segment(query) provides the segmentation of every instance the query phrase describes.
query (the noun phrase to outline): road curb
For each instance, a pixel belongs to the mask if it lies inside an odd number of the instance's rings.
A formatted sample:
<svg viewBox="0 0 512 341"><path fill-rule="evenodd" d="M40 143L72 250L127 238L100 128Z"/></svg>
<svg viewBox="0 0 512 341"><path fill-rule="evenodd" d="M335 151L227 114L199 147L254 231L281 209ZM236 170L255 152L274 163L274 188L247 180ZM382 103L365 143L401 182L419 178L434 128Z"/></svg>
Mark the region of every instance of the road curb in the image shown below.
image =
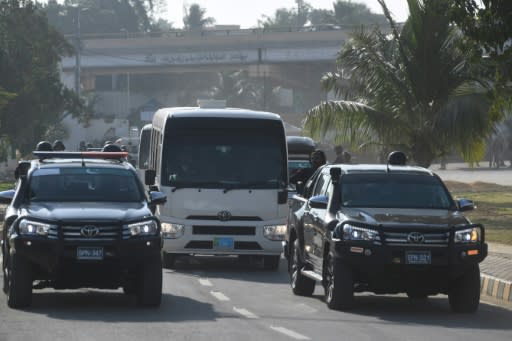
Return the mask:
<svg viewBox="0 0 512 341"><path fill-rule="evenodd" d="M503 303L508 305L512 305L512 282L501 279L485 274L481 274L481 280L480 278L481 286L481 296L489 297L499 303Z"/></svg>

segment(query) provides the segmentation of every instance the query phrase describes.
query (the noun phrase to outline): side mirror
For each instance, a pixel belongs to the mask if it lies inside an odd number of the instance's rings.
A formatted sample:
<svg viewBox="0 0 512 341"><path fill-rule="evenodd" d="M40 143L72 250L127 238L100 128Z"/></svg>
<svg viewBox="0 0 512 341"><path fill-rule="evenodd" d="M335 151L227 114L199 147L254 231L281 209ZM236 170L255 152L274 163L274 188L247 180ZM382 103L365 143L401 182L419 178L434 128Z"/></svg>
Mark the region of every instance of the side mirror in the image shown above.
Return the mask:
<svg viewBox="0 0 512 341"><path fill-rule="evenodd" d="M147 169L144 174L145 176L145 185L149 186L154 185L156 176L156 172L155 170Z"/></svg>
<svg viewBox="0 0 512 341"><path fill-rule="evenodd" d="M149 194L150 198L150 205L161 205L166 203L167 199L166 195L164 193L155 191L151 191Z"/></svg>
<svg viewBox="0 0 512 341"><path fill-rule="evenodd" d="M320 209L327 209L328 203L328 197L323 195L318 195L320 196L315 196L310 198L308 202L309 206L313 208Z"/></svg>
<svg viewBox="0 0 512 341"><path fill-rule="evenodd" d="M457 200L457 204L459 212L460 211L470 211L475 209L476 207L473 201L468 199L467 199L462 198Z"/></svg>
<svg viewBox="0 0 512 341"><path fill-rule="evenodd" d="M9 190L1 191L0 194L0 203L5 204L9 204L11 203L13 198L14 198L15 192L14 188Z"/></svg>

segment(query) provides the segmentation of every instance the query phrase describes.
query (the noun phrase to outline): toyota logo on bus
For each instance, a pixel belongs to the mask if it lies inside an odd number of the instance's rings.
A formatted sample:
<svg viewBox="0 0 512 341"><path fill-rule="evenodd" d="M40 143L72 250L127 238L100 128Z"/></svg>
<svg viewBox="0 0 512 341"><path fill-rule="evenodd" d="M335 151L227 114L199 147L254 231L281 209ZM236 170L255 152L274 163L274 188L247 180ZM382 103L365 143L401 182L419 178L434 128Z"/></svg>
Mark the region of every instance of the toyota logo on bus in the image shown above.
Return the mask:
<svg viewBox="0 0 512 341"><path fill-rule="evenodd" d="M425 239L424 235L418 232L411 232L407 237L407 241L408 239L409 243L419 244L423 243Z"/></svg>
<svg viewBox="0 0 512 341"><path fill-rule="evenodd" d="M220 211L217 215L218 219L221 221L228 221L230 220L232 216L230 212L228 211Z"/></svg>
<svg viewBox="0 0 512 341"><path fill-rule="evenodd" d="M88 225L83 227L82 227L80 231L81 236L88 238L92 238L97 236L100 232L98 228L94 226Z"/></svg>

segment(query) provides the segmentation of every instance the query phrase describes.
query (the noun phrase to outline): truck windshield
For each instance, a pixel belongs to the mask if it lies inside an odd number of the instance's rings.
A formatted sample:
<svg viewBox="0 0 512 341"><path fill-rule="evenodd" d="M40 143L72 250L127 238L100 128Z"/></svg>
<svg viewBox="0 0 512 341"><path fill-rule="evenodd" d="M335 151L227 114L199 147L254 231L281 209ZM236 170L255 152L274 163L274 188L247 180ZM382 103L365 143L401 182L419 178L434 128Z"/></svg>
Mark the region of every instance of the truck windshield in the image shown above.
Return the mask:
<svg viewBox="0 0 512 341"><path fill-rule="evenodd" d="M398 174L386 173L388 174L348 174L343 176L341 184L342 205L346 207L389 208L415 208L438 209L450 209L454 208L454 203L449 193L438 178L431 176L424 175Z"/></svg>
<svg viewBox="0 0 512 341"><path fill-rule="evenodd" d="M213 127L196 127L188 129L173 130L166 138L163 149L162 172L161 185L181 188L186 187L218 188L227 189L245 188L262 189L272 189L284 187L287 181L286 156L284 137L278 134L273 134L273 129L255 129L243 126L236 129L226 129L225 125L215 130L215 125L212 121Z"/></svg>
<svg viewBox="0 0 512 341"><path fill-rule="evenodd" d="M129 171L124 169L92 168L81 168L48 168L35 170L31 178L29 188L31 201L51 201L68 202L73 201L96 202L100 201L117 202L138 202L143 200L143 195L138 184L136 175Z"/></svg>

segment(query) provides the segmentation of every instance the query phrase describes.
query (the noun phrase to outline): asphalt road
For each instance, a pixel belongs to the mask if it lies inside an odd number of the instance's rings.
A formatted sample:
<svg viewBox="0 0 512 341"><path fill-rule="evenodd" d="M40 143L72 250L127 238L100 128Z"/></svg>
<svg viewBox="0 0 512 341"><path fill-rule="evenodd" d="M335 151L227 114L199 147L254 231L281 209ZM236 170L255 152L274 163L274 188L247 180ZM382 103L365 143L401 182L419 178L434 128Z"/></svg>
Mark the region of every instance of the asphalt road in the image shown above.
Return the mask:
<svg viewBox="0 0 512 341"><path fill-rule="evenodd" d="M398 295L382 296L358 294L356 300L358 307L350 312L329 311L322 299L323 291L317 284L314 297L301 297L292 295L283 258L279 272L263 271L260 264L244 263L232 258L205 257L180 263L176 271L164 270L164 295L160 309L137 309L134 297L125 296L121 290L115 291L85 290L57 291L46 289L35 293L32 307L24 310L12 310L7 307L5 295L0 294L0 340L148 340L365 340L512 340L512 311L483 303L476 314L460 315L451 313L446 296L440 295L424 301L411 301L407 297Z"/></svg>

